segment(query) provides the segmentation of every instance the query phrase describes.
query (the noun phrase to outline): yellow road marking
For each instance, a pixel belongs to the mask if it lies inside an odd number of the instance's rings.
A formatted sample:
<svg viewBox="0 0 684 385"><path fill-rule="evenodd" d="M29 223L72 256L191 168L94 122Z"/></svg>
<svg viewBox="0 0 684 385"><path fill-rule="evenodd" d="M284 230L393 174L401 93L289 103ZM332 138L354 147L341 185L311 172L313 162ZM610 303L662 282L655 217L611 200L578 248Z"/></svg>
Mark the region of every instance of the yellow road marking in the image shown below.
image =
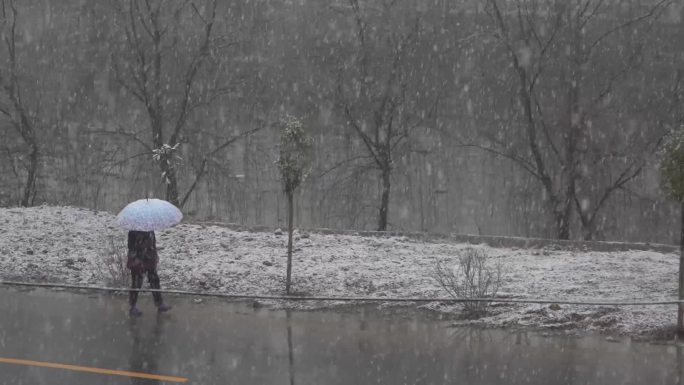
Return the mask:
<svg viewBox="0 0 684 385"><path fill-rule="evenodd" d="M22 365L43 367L60 369L109 375L123 376L136 378L157 380L171 382L186 382L188 378L170 376L158 375L138 372L124 371L81 366L55 363L18 359L0 357L0 363L4 363Z"/></svg>

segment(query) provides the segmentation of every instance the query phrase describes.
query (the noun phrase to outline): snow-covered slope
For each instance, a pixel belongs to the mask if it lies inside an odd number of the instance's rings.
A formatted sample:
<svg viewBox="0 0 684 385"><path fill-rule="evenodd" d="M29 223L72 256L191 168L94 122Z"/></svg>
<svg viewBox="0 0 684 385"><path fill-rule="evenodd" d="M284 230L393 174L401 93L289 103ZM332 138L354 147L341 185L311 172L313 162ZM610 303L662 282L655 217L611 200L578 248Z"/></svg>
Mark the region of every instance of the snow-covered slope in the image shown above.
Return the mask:
<svg viewBox="0 0 684 385"><path fill-rule="evenodd" d="M455 260L459 252L473 245L442 242L425 242L402 237L384 238L312 233L296 235L293 273L295 291L312 295L324 295L408 297L447 297L433 277L437 260ZM587 252L546 249L506 249L475 245L501 261L505 274L501 292L517 298L555 298L568 300L633 299L676 299L677 255L644 251L616 252ZM33 208L0 208L0 278L5 280L50 281L78 284L111 285L111 276L104 261L113 241L120 251L125 248L125 232L115 228L113 214L70 207L41 206ZM164 288L216 291L247 294L278 294L283 293L287 236L266 232L233 231L224 227L183 224L156 234L160 255L159 274ZM481 321L491 325L526 325L538 327L598 329L633 334L664 329L675 323L676 308L672 306L613 308L566 306L553 310L547 305L495 306L495 314ZM442 311L452 311L455 307L431 302L426 307Z"/></svg>

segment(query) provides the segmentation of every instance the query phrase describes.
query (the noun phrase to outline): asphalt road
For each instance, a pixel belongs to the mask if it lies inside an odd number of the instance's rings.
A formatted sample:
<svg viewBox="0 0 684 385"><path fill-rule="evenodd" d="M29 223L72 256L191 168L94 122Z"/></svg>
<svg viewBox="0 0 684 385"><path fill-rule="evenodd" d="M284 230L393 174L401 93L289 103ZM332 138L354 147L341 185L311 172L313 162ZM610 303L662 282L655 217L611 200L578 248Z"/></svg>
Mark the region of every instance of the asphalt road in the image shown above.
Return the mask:
<svg viewBox="0 0 684 385"><path fill-rule="evenodd" d="M40 290L30 291L0 289L0 385L172 384L177 383L196 384L510 384L682 384L683 351L681 347L630 342L609 342L603 337L552 337L521 331L482 330L473 328L448 328L446 322L431 320L412 312L387 313L367 308L340 311L292 312L256 309L247 304L207 300L197 303L192 298L172 297L166 300L175 306L170 314L156 315L149 294L142 294L141 307L145 314L134 320L127 316L126 297Z"/></svg>

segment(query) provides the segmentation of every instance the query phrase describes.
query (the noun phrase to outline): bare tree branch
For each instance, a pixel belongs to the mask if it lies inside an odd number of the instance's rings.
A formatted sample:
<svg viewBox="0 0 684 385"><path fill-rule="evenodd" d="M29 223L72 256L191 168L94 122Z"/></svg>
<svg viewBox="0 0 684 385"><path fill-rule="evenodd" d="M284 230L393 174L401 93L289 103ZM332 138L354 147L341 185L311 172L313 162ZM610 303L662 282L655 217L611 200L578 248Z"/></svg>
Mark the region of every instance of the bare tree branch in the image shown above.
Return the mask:
<svg viewBox="0 0 684 385"><path fill-rule="evenodd" d="M538 179L540 178L540 176L531 162L519 156L512 152L506 152L487 146L482 145L475 143L460 143L459 147L467 147L480 149L490 153L513 161L516 163L531 175Z"/></svg>
<svg viewBox="0 0 684 385"><path fill-rule="evenodd" d="M594 49L606 39L615 33L639 23L642 21L652 17L660 10L664 9L674 2L674 0L659 0L649 11L644 14L629 20L614 27L606 31L588 45L587 51L587 57L590 56Z"/></svg>
<svg viewBox="0 0 684 385"><path fill-rule="evenodd" d="M209 54L209 45L216 15L217 0L212 1L208 24L206 23L203 37L203 41L198 51L186 73L185 78L183 96L181 100L180 112L171 136L169 141L172 145L177 143L178 137L185 124L188 115L191 111L189 107L190 97L192 87L195 82L196 76L205 59ZM193 3L193 8L196 8Z"/></svg>
<svg viewBox="0 0 684 385"><path fill-rule="evenodd" d="M130 138L145 148L149 153L153 153L153 148L147 144L144 140L140 139L137 134L125 131L121 126L120 129L116 131L100 130L88 130L89 133L97 134L101 134L121 136Z"/></svg>
<svg viewBox="0 0 684 385"><path fill-rule="evenodd" d="M526 70L521 64L510 40L508 28L504 20L500 9L497 0L488 0L494 12L494 16L498 26L501 36L508 51L514 67L519 76L520 86L520 100L525 111L526 119L526 124L527 142L534 159L535 165L535 171L533 174L540 180L547 191L554 198L556 194L553 187L552 181L549 175L538 145L536 135L537 130L533 113L532 100L529 91L528 75Z"/></svg>

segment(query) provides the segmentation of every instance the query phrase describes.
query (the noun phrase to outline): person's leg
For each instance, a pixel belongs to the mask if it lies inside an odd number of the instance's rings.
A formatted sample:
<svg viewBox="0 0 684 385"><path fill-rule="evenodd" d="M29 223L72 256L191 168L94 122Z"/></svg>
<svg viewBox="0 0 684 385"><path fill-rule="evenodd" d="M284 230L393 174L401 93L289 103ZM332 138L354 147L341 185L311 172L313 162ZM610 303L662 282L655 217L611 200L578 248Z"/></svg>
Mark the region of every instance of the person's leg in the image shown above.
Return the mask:
<svg viewBox="0 0 684 385"><path fill-rule="evenodd" d="M131 270L131 287L134 289L141 289L143 281L143 276L141 272L135 270ZM131 310L131 314L139 315L139 311L136 307L139 291L129 291L129 302Z"/></svg>
<svg viewBox="0 0 684 385"><path fill-rule="evenodd" d="M156 269L152 269L147 271L148 281L152 289L160 289L160 281ZM162 296L160 292L153 292L153 296L155 304L158 307L163 304Z"/></svg>

